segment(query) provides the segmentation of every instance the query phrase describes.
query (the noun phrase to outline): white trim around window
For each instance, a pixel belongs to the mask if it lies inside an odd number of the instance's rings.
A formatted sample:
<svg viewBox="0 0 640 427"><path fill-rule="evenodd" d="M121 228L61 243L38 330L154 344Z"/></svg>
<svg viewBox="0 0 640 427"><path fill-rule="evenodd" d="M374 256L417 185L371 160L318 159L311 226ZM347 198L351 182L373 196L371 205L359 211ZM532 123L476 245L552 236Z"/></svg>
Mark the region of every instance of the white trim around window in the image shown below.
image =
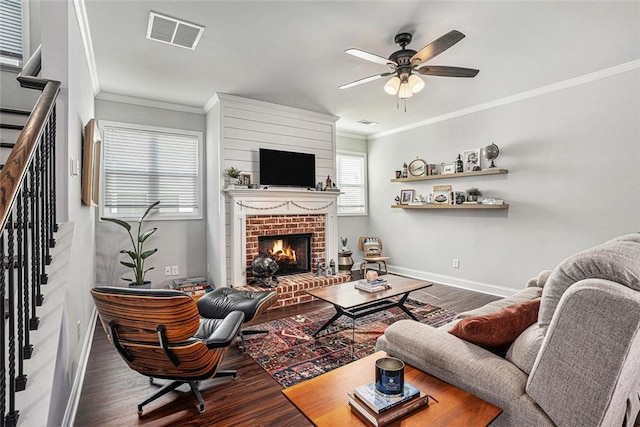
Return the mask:
<svg viewBox="0 0 640 427"><path fill-rule="evenodd" d="M147 206L156 201L160 201L159 208L148 217L154 220L182 220L203 218L203 132L100 120L99 124L102 142L100 197L100 215L107 217L115 217L127 220L135 220L145 211Z"/></svg>
<svg viewBox="0 0 640 427"><path fill-rule="evenodd" d="M341 150L337 150L336 155L336 163L337 185L342 193L338 198L338 216L365 216L368 214L367 163L367 154L363 152Z"/></svg>

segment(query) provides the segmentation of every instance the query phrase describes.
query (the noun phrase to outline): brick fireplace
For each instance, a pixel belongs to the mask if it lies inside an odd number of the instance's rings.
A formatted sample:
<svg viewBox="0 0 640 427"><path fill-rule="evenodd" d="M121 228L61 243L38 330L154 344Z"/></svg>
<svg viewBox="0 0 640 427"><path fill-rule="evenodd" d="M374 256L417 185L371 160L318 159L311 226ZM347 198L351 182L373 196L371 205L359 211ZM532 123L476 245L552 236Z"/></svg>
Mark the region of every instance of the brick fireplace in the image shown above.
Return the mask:
<svg viewBox="0 0 640 427"><path fill-rule="evenodd" d="M246 286L250 278L250 263L258 253L258 236L311 234L311 263L312 273L281 277L282 288L293 294L285 296L287 300L303 297L304 290L345 281L345 277L321 278L315 277L315 267L318 262L328 263L331 259L338 263L338 236L336 199L340 193L311 191L295 189L226 189L230 227L227 260L229 271L226 285L231 287Z"/></svg>
<svg viewBox="0 0 640 427"><path fill-rule="evenodd" d="M312 271L312 265L316 265L318 261L322 261L324 254L324 217L320 215L288 215L271 217L253 216L247 216L247 278L252 277L251 262L259 253L271 255L279 266L276 276L304 273Z"/></svg>

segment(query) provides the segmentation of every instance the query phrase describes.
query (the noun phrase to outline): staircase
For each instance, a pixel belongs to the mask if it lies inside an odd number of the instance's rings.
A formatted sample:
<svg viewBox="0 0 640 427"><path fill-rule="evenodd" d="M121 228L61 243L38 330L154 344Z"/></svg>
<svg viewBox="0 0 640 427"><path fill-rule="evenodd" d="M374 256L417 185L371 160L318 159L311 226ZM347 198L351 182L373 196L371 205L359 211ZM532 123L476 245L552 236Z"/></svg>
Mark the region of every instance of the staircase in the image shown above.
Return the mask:
<svg viewBox="0 0 640 427"><path fill-rule="evenodd" d="M29 380L32 373L28 371L29 361L43 342L50 338L37 333L41 326L41 307L46 297L44 290L49 281L47 267L53 260L51 249L57 244L53 234L58 230L55 208L55 139L56 134L55 105L60 83L37 77L41 67L41 56L39 48L27 63L18 78L21 87L43 91L32 112L28 112L7 108L0 109L0 223L0 297L4 302L0 307L0 317L6 320L0 332L0 427L17 425L20 414L19 400L25 406L28 399L21 400L17 397L29 387ZM42 395L45 384L35 384L30 388Z"/></svg>

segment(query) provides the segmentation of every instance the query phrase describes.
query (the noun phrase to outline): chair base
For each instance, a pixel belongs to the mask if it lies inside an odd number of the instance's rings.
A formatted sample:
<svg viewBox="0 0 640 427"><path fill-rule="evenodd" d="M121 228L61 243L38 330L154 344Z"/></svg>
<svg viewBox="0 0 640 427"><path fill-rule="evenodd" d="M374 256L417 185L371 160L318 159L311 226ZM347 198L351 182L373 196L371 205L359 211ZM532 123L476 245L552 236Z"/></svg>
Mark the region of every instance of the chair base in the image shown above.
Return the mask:
<svg viewBox="0 0 640 427"><path fill-rule="evenodd" d="M137 411L138 415L142 415L144 406L172 391L184 384L189 384L191 390L199 402L199 413L205 413L205 405L203 397L198 388L200 381L176 380L166 384L145 400L137 405ZM220 370L212 377L214 378L231 376L234 381L237 377L237 370ZM149 382L153 383L153 378L151 377Z"/></svg>
<svg viewBox="0 0 640 427"><path fill-rule="evenodd" d="M379 274L388 274L387 263L386 265L386 260L373 261L367 260L363 260L360 265L360 273L364 278L364 275L367 269L367 266L370 265L377 264Z"/></svg>

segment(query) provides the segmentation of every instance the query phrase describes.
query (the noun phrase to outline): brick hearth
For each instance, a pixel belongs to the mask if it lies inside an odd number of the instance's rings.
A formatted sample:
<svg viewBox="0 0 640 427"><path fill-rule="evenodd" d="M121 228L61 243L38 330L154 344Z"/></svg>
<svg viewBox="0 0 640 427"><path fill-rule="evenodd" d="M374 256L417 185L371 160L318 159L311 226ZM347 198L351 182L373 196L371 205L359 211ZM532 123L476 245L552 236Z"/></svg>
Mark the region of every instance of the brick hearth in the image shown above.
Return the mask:
<svg viewBox="0 0 640 427"><path fill-rule="evenodd" d="M276 288L268 288L276 291L279 296L278 300L270 309L313 301L315 298L307 294L305 291L347 282L351 280L351 276L347 274L339 274L329 277L320 277L313 273L303 273L289 276L283 276L278 278L279 284ZM235 289L257 291L263 291L267 288L246 285Z"/></svg>

